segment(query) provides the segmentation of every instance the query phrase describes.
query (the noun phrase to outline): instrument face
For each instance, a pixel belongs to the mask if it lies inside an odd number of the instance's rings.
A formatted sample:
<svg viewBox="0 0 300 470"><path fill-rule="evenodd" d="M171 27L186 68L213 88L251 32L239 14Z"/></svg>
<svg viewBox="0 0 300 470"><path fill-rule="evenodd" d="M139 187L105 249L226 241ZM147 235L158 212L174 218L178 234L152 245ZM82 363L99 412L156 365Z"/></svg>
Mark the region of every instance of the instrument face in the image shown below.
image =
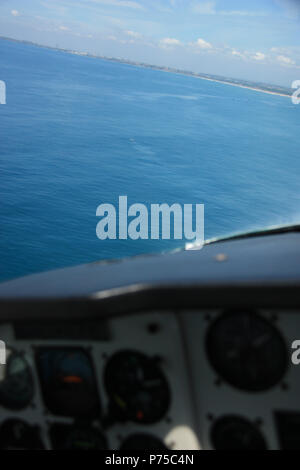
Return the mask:
<svg viewBox="0 0 300 470"><path fill-rule="evenodd" d="M283 338L279 331L269 321L258 315L246 312L224 314L213 323L207 334L206 343L208 357L212 366L220 377L229 384L239 389L251 392L259 392L267 390L278 384L284 376L288 365L287 349Z"/></svg>

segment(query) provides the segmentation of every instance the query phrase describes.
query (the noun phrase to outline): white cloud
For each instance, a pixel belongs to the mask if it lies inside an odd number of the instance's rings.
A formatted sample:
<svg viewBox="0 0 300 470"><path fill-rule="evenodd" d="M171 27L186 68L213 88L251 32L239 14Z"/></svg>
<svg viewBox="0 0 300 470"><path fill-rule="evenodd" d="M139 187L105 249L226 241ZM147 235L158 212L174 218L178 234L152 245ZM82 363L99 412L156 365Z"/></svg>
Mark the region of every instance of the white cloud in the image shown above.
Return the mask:
<svg viewBox="0 0 300 470"><path fill-rule="evenodd" d="M245 55L237 50L235 49L234 48L231 52L232 55L236 57L239 57L244 59L245 57Z"/></svg>
<svg viewBox="0 0 300 470"><path fill-rule="evenodd" d="M277 56L277 60L282 64L280 65L295 65L295 61L294 61L290 58L286 56L282 55L278 55L280 56Z"/></svg>
<svg viewBox="0 0 300 470"><path fill-rule="evenodd" d="M11 15L15 16L15 17L20 15L19 11L14 9L12 10L11 11Z"/></svg>
<svg viewBox="0 0 300 470"><path fill-rule="evenodd" d="M253 59L258 61L262 61L266 59L266 55L265 54L260 52L255 52L257 53L253 56L252 57Z"/></svg>
<svg viewBox="0 0 300 470"><path fill-rule="evenodd" d="M59 29L62 31L69 31L69 28L65 26L61 25L60 27L59 25Z"/></svg>
<svg viewBox="0 0 300 470"><path fill-rule="evenodd" d="M199 54L198 53L206 52L207 53L211 52L215 52L218 50L217 49L213 47L211 43L208 42L202 38L198 38L195 42L189 42L187 45L189 48L191 52Z"/></svg>
<svg viewBox="0 0 300 470"><path fill-rule="evenodd" d="M165 48L176 46L182 45L180 44L182 43L178 40L174 38L162 38L159 43L160 47Z"/></svg>
<svg viewBox="0 0 300 470"><path fill-rule="evenodd" d="M208 42L201 38L199 38L196 42L196 46L201 49L212 49L212 45Z"/></svg>

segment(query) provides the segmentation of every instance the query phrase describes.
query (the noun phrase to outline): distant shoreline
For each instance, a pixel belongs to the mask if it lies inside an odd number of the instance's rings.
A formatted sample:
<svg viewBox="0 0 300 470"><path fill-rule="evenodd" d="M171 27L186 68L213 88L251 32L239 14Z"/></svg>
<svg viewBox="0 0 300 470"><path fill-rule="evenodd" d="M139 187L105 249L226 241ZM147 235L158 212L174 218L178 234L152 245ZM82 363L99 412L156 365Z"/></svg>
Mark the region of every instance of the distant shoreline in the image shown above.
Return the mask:
<svg viewBox="0 0 300 470"><path fill-rule="evenodd" d="M204 77L200 74L191 73L184 71L180 71L164 70L155 66L151 66L151 69L179 75L184 75L203 80L210 81L236 87L247 89L258 92L290 98L292 97L292 92L291 94L278 92L255 87L256 86L244 85L241 83L236 83L215 78ZM121 62L129 65L133 65L144 68L150 68L150 67L146 67L142 64L138 65L139 64L133 64L125 62ZM115 62L119 62L115 59L109 59L105 58L105 60L110 60Z"/></svg>
<svg viewBox="0 0 300 470"><path fill-rule="evenodd" d="M132 61L128 59L116 58L91 54L87 52L83 52L38 44L30 41L22 40L1 36L0 39L13 42L30 45L37 47L44 48L60 52L91 58L104 60L117 63L155 70L170 73L189 76L195 78L237 87L268 94L291 98L293 93L288 88L274 85L260 84L246 80L226 78L224 77L207 74L205 74L182 70L169 67L160 66Z"/></svg>
<svg viewBox="0 0 300 470"><path fill-rule="evenodd" d="M274 91L270 91L259 88L248 86L236 83L232 83L215 79L206 78L202 77L197 77L204 80L206 80L211 81L228 85L233 86L234 86L255 91L272 95L275 95L284 97L291 98L292 95L281 93Z"/></svg>

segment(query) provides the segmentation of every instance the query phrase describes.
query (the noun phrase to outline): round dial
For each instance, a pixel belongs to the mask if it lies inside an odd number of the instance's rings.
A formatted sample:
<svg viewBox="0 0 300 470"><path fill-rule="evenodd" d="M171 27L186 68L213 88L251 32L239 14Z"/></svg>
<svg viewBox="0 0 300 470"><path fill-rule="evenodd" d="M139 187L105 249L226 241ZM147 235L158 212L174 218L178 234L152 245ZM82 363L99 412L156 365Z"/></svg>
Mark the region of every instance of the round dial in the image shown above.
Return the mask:
<svg viewBox="0 0 300 470"><path fill-rule="evenodd" d="M87 417L97 415L100 411L100 405L92 362L88 353L82 349L72 348L40 348L37 353L37 358L44 400L47 407L52 413L64 416Z"/></svg>
<svg viewBox="0 0 300 470"><path fill-rule="evenodd" d="M34 385L31 370L25 358L20 354L11 350L7 350L7 364L0 367L0 404L9 409L16 410L24 408L30 404L34 394Z"/></svg>
<svg viewBox="0 0 300 470"><path fill-rule="evenodd" d="M139 352L131 351L123 351L114 355L108 362L105 372L105 385L115 411L121 419L127 419L141 423L153 423L159 421L167 412L170 402L170 393L167 381L156 361Z"/></svg>
<svg viewBox="0 0 300 470"><path fill-rule="evenodd" d="M226 314L218 318L211 327L208 333L206 342L208 357L212 365L220 377L233 386L239 389L253 392L266 390L276 385L283 377L286 371L288 363L288 358L285 343L280 333L273 325L263 318L255 314L247 312L237 313Z"/></svg>
<svg viewBox="0 0 300 470"><path fill-rule="evenodd" d="M243 418L235 416L228 416L221 418L214 423L211 434L211 439L214 449L219 450L246 450L251 451L266 450L267 446L264 438L257 427L251 422Z"/></svg>
<svg viewBox="0 0 300 470"><path fill-rule="evenodd" d="M166 446L164 445L162 441L155 437L148 434L144 434L135 434L128 437L122 444L120 451L143 450L148 450L146 451L155 450L167 450Z"/></svg>

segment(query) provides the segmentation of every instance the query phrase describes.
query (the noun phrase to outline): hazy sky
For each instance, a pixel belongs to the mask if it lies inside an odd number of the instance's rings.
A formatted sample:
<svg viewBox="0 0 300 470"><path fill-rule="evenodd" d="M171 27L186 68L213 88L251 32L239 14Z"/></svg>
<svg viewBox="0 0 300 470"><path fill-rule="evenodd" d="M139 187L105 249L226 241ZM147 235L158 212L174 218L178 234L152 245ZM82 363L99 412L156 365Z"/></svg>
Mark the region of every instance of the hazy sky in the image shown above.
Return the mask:
<svg viewBox="0 0 300 470"><path fill-rule="evenodd" d="M110 56L126 58L159 65L166 65L200 72L281 84L290 86L292 81L300 78L300 0L118 0L0 0L0 35L29 40L44 44L75 49Z"/></svg>

